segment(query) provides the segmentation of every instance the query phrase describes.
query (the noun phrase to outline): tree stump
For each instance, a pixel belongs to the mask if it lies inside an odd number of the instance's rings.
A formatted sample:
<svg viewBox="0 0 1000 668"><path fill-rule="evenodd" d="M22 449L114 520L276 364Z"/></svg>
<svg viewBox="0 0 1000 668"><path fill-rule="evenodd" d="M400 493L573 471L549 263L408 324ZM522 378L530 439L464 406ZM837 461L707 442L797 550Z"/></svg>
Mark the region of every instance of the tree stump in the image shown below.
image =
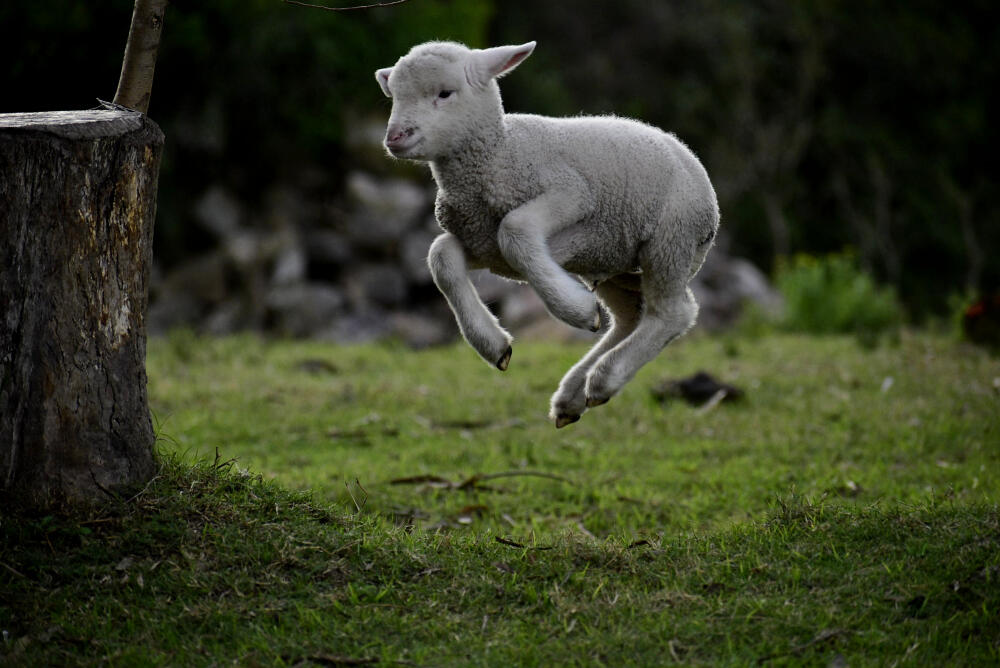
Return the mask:
<svg viewBox="0 0 1000 668"><path fill-rule="evenodd" d="M0 495L21 506L88 505L142 486L154 475L153 432L147 400L145 364L146 344L145 324L159 163L164 137L157 125L138 112L105 110L11 114L0 114Z"/></svg>

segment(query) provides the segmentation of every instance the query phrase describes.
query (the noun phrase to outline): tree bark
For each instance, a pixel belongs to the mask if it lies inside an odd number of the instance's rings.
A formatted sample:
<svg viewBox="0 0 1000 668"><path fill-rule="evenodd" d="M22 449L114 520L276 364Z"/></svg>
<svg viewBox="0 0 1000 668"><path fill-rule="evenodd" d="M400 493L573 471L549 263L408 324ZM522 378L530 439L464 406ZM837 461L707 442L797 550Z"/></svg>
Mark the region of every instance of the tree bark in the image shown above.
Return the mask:
<svg viewBox="0 0 1000 668"><path fill-rule="evenodd" d="M149 105L153 80L164 16L169 0L136 0L124 55L118 87L113 101L118 104L147 114Z"/></svg>
<svg viewBox="0 0 1000 668"><path fill-rule="evenodd" d="M123 111L83 111L0 115L0 494L21 505L47 507L60 504L85 505L137 487L149 480L154 473L153 432L147 400L145 366L145 323L158 172L164 134L143 114Z"/></svg>

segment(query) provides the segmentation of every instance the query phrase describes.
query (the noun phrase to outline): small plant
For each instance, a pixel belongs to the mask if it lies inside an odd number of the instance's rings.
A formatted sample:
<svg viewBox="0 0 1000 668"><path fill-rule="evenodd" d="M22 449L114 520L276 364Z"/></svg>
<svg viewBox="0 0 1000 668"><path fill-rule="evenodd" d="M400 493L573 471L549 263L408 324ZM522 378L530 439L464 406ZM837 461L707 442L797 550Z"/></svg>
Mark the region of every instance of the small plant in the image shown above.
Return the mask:
<svg viewBox="0 0 1000 668"><path fill-rule="evenodd" d="M884 334L895 339L904 320L904 312L892 287L877 285L870 275L861 270L853 253L846 252L819 257L801 254L779 263L776 280L777 286L784 298L785 308L782 323L785 328L792 331L820 334L854 333L862 345L875 346Z"/></svg>
<svg viewBox="0 0 1000 668"><path fill-rule="evenodd" d="M989 296L968 300L961 314L961 332L964 339L991 349L996 352L1000 350L1000 292Z"/></svg>

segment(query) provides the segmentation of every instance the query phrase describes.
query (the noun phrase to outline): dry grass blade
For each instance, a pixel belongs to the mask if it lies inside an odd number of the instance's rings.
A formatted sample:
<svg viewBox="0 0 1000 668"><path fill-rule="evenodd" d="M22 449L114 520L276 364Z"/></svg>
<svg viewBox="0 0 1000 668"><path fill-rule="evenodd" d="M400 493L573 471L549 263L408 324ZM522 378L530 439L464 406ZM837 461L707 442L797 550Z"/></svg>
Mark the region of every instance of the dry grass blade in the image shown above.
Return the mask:
<svg viewBox="0 0 1000 668"><path fill-rule="evenodd" d="M317 654L304 657L293 665L298 666L306 666L310 664L316 664L326 666L347 666L370 665L379 663L380 659L376 657L351 657L336 655Z"/></svg>
<svg viewBox="0 0 1000 668"><path fill-rule="evenodd" d="M763 656L757 660L758 665L762 664L775 659L799 654L808 649L816 645L826 642L848 632L843 629L827 629L817 633L815 637L807 642L793 647L786 652L778 652Z"/></svg>
<svg viewBox="0 0 1000 668"><path fill-rule="evenodd" d="M681 662L681 658L678 651L679 644L674 640L670 640L668 643L668 649L672 657L675 662L679 663Z"/></svg>
<svg viewBox="0 0 1000 668"><path fill-rule="evenodd" d="M364 497L360 505L351 490L349 483L345 480L344 484L352 501L356 508L358 513L361 513L368 500L368 493L356 477L355 483L360 490L364 493Z"/></svg>
<svg viewBox="0 0 1000 668"><path fill-rule="evenodd" d="M32 578L29 578L22 573L10 566L0 561L0 566L6 569L15 575L27 580L29 580Z"/></svg>

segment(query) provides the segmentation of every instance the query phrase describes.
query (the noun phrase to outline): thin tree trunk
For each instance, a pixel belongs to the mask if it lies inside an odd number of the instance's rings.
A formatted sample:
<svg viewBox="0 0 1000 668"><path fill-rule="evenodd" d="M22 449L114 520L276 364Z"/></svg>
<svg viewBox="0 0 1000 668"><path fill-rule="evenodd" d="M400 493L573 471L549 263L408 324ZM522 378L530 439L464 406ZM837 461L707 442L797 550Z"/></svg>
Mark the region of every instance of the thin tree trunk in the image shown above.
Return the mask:
<svg viewBox="0 0 1000 668"><path fill-rule="evenodd" d="M136 0L119 82L114 99L115 103L144 113L148 111L155 67L165 11L169 0Z"/></svg>
<svg viewBox="0 0 1000 668"><path fill-rule="evenodd" d="M145 357L145 324L157 182L163 135L156 125L141 113L118 111L81 111L0 115L0 494L22 505L88 504L146 483L154 473L153 434L146 392Z"/></svg>
<svg viewBox="0 0 1000 668"><path fill-rule="evenodd" d="M773 252L775 257L787 257L790 251L790 230L784 213L784 209L777 195L772 192L764 192L763 199L765 214L771 234Z"/></svg>
<svg viewBox="0 0 1000 668"><path fill-rule="evenodd" d="M986 254L976 232L973 213L973 197L966 191L961 188L952 180L942 173L940 179L943 190L956 206L956 219L961 230L966 253L966 267L965 288L968 293L973 294L980 289L980 285Z"/></svg>

